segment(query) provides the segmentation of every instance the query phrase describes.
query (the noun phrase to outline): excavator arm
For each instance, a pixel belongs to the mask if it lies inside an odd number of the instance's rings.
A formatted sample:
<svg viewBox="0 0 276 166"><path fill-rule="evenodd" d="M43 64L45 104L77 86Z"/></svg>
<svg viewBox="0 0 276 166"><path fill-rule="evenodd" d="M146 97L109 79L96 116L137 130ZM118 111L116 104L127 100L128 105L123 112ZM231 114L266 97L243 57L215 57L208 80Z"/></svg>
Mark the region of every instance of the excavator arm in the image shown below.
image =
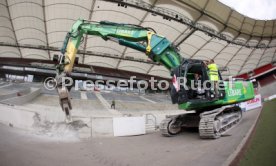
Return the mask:
<svg viewBox="0 0 276 166"><path fill-rule="evenodd" d="M172 45L171 42L164 37L156 34L152 29L130 24L121 24L104 21L93 23L88 22L83 20L78 20L72 27L70 31L66 36L61 51L61 53L65 55L65 59L63 63L60 63L65 66L62 72L70 73L73 67L76 54L84 34L98 36L106 40L111 40L116 42L121 45L135 49L144 53L151 59L155 62L159 62L163 65L169 70L180 65L181 57Z"/></svg>
<svg viewBox="0 0 276 166"><path fill-rule="evenodd" d="M177 67L181 64L181 57L172 45L170 41L164 37L156 34L153 29L130 24L121 24L110 22L105 21L97 22L90 22L83 20L77 20L74 24L71 29L67 34L64 41L63 46L61 50L62 55L57 66L57 73L56 77L57 85L57 89L60 99L60 104L63 110L66 114L68 119L70 116L70 111L72 108L69 95L67 88L62 86L62 77L69 76L72 71L76 57L77 52L82 40L84 35L88 35L99 36L105 40L109 40L114 41L121 45L137 50L146 54L152 61L157 62L164 66L171 71Z"/></svg>

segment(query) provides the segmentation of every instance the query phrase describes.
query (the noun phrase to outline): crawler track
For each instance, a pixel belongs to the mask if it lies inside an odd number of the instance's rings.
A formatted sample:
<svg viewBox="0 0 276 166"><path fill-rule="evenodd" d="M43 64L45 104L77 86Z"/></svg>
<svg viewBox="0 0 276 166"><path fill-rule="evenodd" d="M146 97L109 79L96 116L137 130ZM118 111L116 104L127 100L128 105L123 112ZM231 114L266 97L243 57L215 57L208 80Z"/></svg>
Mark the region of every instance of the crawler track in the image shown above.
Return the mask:
<svg viewBox="0 0 276 166"><path fill-rule="evenodd" d="M210 138L215 139L226 133L231 129L236 126L237 126L238 122L240 122L242 118L242 112L240 108L236 106L226 106L209 112L205 112L200 115L201 119L199 125L199 134L200 138Z"/></svg>
<svg viewBox="0 0 276 166"><path fill-rule="evenodd" d="M184 114L176 116L171 116L162 121L160 125L160 130L163 136L172 136L176 135L180 133L182 127L198 127L199 131L199 134L200 138L207 139L215 139L220 137L231 129L237 126L238 122L240 122L242 118L242 112L239 106L226 106L210 111L204 112L199 115L194 114L192 117L191 114Z"/></svg>

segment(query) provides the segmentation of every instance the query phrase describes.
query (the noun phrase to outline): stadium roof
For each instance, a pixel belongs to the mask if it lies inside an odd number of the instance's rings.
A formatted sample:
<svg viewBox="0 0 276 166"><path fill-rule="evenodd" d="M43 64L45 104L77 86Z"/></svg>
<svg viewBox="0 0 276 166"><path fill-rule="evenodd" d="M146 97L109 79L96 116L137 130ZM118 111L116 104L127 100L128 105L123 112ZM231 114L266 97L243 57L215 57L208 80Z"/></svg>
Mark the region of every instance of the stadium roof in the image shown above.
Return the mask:
<svg viewBox="0 0 276 166"><path fill-rule="evenodd" d="M52 0L0 0L0 57L30 58L39 59L51 59L52 57L62 45L64 38L74 21L80 18L88 20L97 21L107 20L114 22L137 24L142 26L155 28L157 33L166 37L180 48L180 52L184 58L204 59L205 60L214 58L218 65L230 69L223 74L230 75L236 75L250 71L258 67L275 61L276 47L276 20L255 20L244 16L235 11L216 0L145 0ZM145 55L129 48L124 47L110 41L105 41L100 38L92 36L85 36L78 55L81 63L88 64L94 66L100 66L143 73L167 77L169 76L169 72L162 66L151 63Z"/></svg>

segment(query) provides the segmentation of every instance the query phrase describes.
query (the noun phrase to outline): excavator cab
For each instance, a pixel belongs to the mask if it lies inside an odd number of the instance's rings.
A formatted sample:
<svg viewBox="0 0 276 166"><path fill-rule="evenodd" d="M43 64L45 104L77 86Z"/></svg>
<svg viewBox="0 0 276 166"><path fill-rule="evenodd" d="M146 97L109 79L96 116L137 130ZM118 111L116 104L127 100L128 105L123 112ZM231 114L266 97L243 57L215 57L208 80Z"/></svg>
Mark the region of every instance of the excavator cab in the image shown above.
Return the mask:
<svg viewBox="0 0 276 166"><path fill-rule="evenodd" d="M216 97L214 89L212 85L212 83L209 79L209 76L208 71L203 61L199 60L185 59L179 67L173 69L172 73L173 79L171 86L171 96L172 102L173 104L177 103L179 104L191 101L207 100L209 101L221 99L225 97L224 83L221 81L218 81L218 97ZM222 78L220 73L219 71L219 76L220 80L222 80Z"/></svg>

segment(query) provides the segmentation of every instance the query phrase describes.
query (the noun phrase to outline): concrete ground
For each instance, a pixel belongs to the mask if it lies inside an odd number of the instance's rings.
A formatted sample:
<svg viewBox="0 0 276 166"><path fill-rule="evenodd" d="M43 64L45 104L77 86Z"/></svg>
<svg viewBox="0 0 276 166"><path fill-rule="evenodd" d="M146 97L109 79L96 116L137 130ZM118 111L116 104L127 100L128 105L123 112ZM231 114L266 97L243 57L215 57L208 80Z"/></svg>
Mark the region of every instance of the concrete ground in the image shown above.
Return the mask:
<svg viewBox="0 0 276 166"><path fill-rule="evenodd" d="M64 165L69 166L84 165L103 166L101 165L112 166L140 166L144 165L151 166L178 166L182 165L193 166L221 166L224 162L239 144L256 119L258 114L259 109L247 112L239 126L231 130L228 135L216 140L205 140L199 139L197 131L186 131L179 135L174 137L162 137L159 132L140 136L130 137L102 138L93 138L90 140L82 140L74 139L74 137L55 139L48 136L36 135L32 133L1 125L0 126L0 166L11 166L15 165L28 166L60 166Z"/></svg>

